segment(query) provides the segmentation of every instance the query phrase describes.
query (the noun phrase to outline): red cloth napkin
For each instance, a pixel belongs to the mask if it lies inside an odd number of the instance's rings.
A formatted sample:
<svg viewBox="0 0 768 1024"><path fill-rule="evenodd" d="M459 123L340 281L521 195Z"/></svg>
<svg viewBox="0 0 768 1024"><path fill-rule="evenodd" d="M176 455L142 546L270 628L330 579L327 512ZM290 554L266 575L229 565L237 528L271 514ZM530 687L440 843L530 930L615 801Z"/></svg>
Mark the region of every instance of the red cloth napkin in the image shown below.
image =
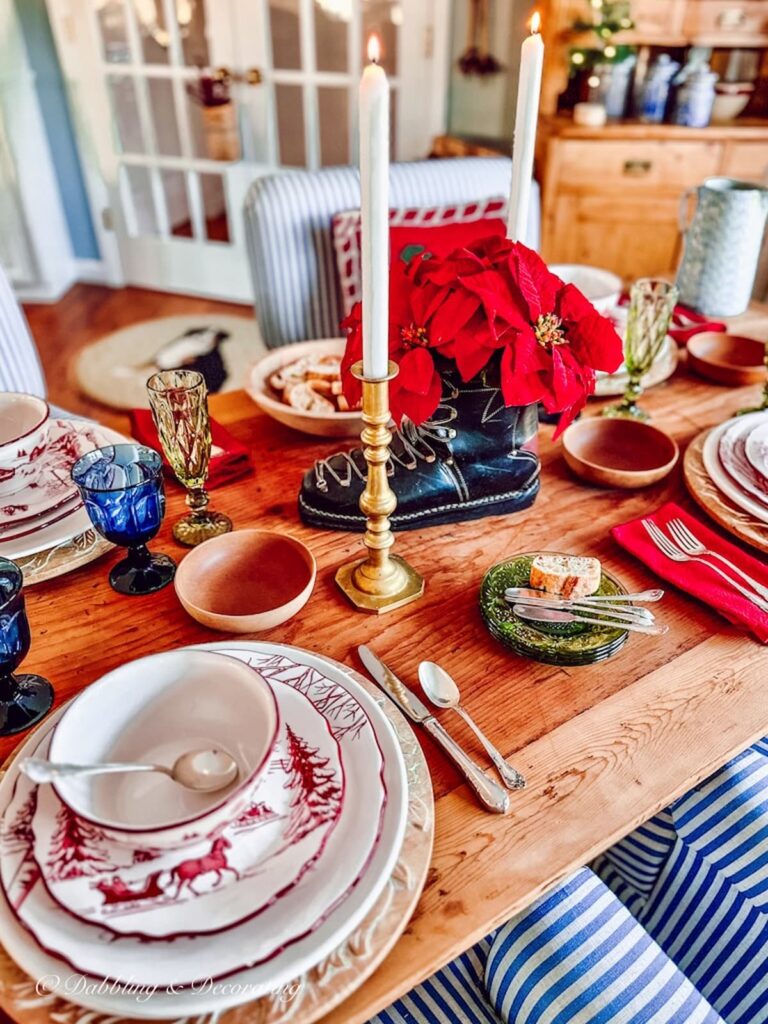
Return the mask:
<svg viewBox="0 0 768 1024"><path fill-rule="evenodd" d="M206 488L212 489L237 479L251 471L252 467L248 449L221 425L211 418L212 450ZM166 473L174 479L175 477L161 447L151 412L146 409L135 409L130 412L133 436L141 443L158 450L162 455Z"/></svg>
<svg viewBox="0 0 768 1024"><path fill-rule="evenodd" d="M768 613L762 611L735 590L731 589L719 574L698 561L676 562L663 555L653 543L639 518L611 529L611 533L620 545L637 557L659 576L703 601L733 623L745 626L763 643L768 643ZM669 537L667 525L671 519L680 518L699 541L707 548L717 551L762 585L768 587L768 568L765 564L724 539L695 517L688 514L676 504L669 502L652 514L642 517L652 520ZM748 589L747 584L720 561L707 556L706 560L715 564Z"/></svg>

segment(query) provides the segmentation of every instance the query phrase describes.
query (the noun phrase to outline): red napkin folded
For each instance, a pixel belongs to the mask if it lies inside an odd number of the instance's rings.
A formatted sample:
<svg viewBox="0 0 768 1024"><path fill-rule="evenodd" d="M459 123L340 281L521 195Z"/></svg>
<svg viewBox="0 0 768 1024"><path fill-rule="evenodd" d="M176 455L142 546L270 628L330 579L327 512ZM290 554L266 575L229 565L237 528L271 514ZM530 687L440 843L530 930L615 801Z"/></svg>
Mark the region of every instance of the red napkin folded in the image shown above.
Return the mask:
<svg viewBox="0 0 768 1024"><path fill-rule="evenodd" d="M678 304L673 312L672 321L673 325L669 331L670 336L679 344L683 346L696 334L704 332L723 332L727 330L726 323L708 320L707 317Z"/></svg>
<svg viewBox="0 0 768 1024"><path fill-rule="evenodd" d="M747 627L763 643L768 643L768 615L728 585L718 573L699 561L676 562L668 558L655 546L639 518L611 529L611 533L618 543L637 557L659 576L703 601L733 623ZM671 519L680 518L696 538L708 549L717 551L763 586L768 586L768 567L761 561L745 553L673 502L664 505L655 512L642 518L650 519L670 538L667 525ZM706 561L716 565L743 586L751 588L718 559L706 555Z"/></svg>
<svg viewBox="0 0 768 1024"><path fill-rule="evenodd" d="M237 479L250 472L252 468L248 449L228 432L221 424L211 419L212 450L206 488L212 489ZM146 409L135 409L130 412L132 434L139 442L157 450L162 454L166 474L176 479L161 447L151 412Z"/></svg>

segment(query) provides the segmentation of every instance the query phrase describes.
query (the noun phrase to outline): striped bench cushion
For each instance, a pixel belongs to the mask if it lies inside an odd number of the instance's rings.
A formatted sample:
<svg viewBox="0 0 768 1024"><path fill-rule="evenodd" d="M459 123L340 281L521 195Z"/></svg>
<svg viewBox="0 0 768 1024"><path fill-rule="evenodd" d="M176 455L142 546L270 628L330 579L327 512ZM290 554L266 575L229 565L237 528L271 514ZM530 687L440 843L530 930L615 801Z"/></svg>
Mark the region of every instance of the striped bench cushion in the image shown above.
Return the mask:
<svg viewBox="0 0 768 1024"><path fill-rule="evenodd" d="M46 394L45 383L36 348L25 319L2 267L0 267L0 391L16 391L29 393L44 398Z"/></svg>
<svg viewBox="0 0 768 1024"><path fill-rule="evenodd" d="M724 1024L721 1018L601 880L585 867L498 930L372 1019L368 1024Z"/></svg>
<svg viewBox="0 0 768 1024"><path fill-rule="evenodd" d="M360 207L359 174L354 167L331 167L316 171L286 170L257 179L250 188L245 204L246 237L258 320L265 342L270 349L304 339L338 336L343 312L331 232L331 219L337 212ZM464 158L392 164L390 175L390 203L392 207L413 207L463 203L508 194L512 162L507 158ZM539 236L538 190L534 190L529 243L537 248Z"/></svg>
<svg viewBox="0 0 768 1024"><path fill-rule="evenodd" d="M759 741L640 829L624 839L595 863L595 869L728 1024L768 1024L768 783L768 740Z"/></svg>

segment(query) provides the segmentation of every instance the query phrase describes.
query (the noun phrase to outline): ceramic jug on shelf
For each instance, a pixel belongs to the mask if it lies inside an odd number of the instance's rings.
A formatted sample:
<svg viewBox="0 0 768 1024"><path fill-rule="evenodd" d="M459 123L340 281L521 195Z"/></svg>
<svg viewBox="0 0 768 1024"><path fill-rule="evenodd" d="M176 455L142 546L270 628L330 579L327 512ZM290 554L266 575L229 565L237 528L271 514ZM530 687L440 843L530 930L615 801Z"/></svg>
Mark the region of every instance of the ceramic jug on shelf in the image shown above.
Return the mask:
<svg viewBox="0 0 768 1024"><path fill-rule="evenodd" d="M709 316L734 316L745 312L750 300L768 213L768 189L758 184L722 177L707 178L701 186L685 190L681 199L680 226L684 241L683 258L677 276L680 303ZM696 195L694 217L689 221L690 198Z"/></svg>

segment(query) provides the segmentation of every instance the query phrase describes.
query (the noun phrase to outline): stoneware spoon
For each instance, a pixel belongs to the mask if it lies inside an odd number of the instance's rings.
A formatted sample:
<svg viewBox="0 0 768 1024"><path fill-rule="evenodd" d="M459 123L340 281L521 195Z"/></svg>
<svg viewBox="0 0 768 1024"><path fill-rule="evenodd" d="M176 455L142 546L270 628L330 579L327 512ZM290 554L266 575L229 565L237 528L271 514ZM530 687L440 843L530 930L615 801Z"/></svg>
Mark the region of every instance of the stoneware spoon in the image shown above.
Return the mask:
<svg viewBox="0 0 768 1024"><path fill-rule="evenodd" d="M133 772L161 772L186 788L201 792L213 792L228 786L238 777L238 766L234 759L224 751L216 749L198 749L181 754L170 767L154 764L132 763L107 763L80 765L50 762L42 759L26 758L19 763L20 770L35 783L47 783L64 777Z"/></svg>
<svg viewBox="0 0 768 1024"><path fill-rule="evenodd" d="M525 778L505 760L497 749L489 740L460 703L460 693L457 685L451 676L442 668L433 662L424 661L419 664L419 677L423 691L430 701L438 707L455 710L473 731L485 748L505 785L511 790L525 788L526 783Z"/></svg>

